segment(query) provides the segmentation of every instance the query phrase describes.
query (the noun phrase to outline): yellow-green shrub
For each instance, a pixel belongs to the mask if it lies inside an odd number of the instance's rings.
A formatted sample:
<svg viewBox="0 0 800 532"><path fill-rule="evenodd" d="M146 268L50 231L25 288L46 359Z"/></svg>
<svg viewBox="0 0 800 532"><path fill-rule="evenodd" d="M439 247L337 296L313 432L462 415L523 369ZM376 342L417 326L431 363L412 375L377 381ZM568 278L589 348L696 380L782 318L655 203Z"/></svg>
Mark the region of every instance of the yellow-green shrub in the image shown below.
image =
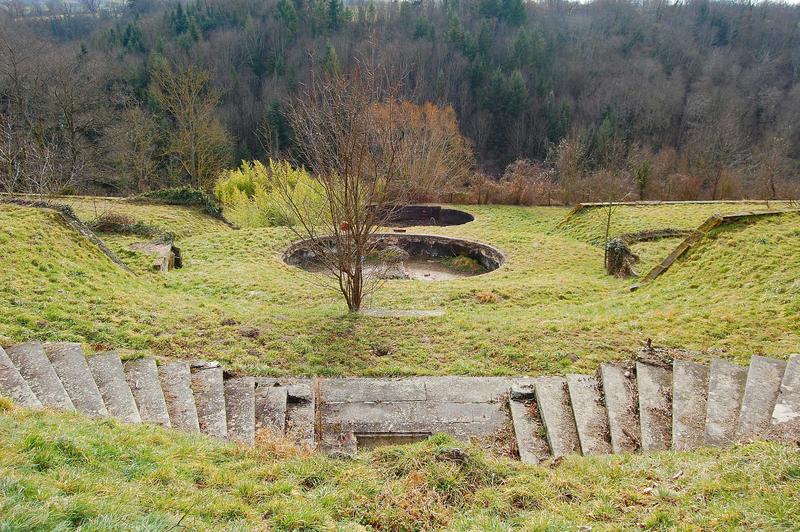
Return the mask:
<svg viewBox="0 0 800 532"><path fill-rule="evenodd" d="M283 191L288 191L292 203L299 206L305 206L318 203L322 198L318 184L304 168L294 168L289 162L269 160L267 166L259 161L250 162L243 161L239 168L225 171L217 181L215 187L215 194L223 206L226 218L240 227L258 227L291 225L297 222L296 218Z"/></svg>

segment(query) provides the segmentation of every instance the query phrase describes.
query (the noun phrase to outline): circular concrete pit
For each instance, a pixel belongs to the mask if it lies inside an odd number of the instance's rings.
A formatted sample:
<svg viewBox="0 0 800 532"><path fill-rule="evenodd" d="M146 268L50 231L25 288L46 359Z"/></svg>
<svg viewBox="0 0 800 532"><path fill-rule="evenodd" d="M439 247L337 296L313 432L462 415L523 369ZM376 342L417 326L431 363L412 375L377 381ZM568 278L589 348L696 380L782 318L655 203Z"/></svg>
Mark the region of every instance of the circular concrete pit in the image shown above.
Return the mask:
<svg viewBox="0 0 800 532"><path fill-rule="evenodd" d="M484 274L497 269L503 264L505 257L498 249L482 243L467 240L434 235L394 234L376 234L371 242L370 249L364 262L365 275L385 279L411 279L431 281L447 280ZM322 273L326 271L325 261L319 257L323 254L335 252L335 242L330 239L296 241L285 253L283 258L286 263L313 272Z"/></svg>
<svg viewBox="0 0 800 532"><path fill-rule="evenodd" d="M474 220L473 215L461 210L446 208L436 205L404 205L395 207L386 207L384 216L386 220L385 224L390 227L436 226L445 226L462 225L470 222Z"/></svg>

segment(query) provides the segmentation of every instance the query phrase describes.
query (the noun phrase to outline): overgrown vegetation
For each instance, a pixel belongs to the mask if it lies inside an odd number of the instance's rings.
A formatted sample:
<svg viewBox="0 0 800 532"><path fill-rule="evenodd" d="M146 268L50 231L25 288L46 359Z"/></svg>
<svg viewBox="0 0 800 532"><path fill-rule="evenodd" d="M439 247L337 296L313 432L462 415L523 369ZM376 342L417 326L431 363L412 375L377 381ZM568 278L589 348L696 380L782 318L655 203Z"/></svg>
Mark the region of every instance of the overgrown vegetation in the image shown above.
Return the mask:
<svg viewBox="0 0 800 532"><path fill-rule="evenodd" d="M216 199L202 190L188 186L182 187L159 189L148 191L131 198L131 201L139 201L172 205L195 206L201 207L203 212L215 218L222 220L224 219L222 209Z"/></svg>
<svg viewBox="0 0 800 532"><path fill-rule="evenodd" d="M352 460L305 454L266 438L254 450L151 426L124 426L112 421L93 421L74 415L0 410L0 529L119 528L169 529L179 526L195 529L249 529L265 527L279 530L372 529L401 530L447 528L455 530L570 528L587 525L596 528L706 528L797 529L800 525L800 463L797 452L787 445L760 443L723 450L707 449L689 453L659 453L588 458L568 457L555 467L531 467L485 456L481 451L440 435L410 446L382 448Z"/></svg>
<svg viewBox="0 0 800 532"><path fill-rule="evenodd" d="M244 161L239 168L225 171L217 181L215 187L215 194L224 207L226 218L240 227L259 227L282 226L295 224L299 221L286 204L280 187L284 187L291 196L293 201L300 205L314 201L316 210L320 208L319 184L312 178L305 169L292 167L288 162L269 160L266 165L258 161L250 162Z"/></svg>

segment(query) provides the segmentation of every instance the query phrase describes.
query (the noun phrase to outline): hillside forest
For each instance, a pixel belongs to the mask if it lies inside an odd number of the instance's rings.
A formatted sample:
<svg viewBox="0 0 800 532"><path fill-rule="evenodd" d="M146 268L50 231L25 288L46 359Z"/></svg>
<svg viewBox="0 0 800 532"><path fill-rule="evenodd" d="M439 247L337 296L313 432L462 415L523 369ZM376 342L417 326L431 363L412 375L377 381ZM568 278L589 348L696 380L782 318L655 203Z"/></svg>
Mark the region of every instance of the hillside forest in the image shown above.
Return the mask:
<svg viewBox="0 0 800 532"><path fill-rule="evenodd" d="M314 76L346 76L363 64L379 65L399 88L409 135L449 153L445 185L423 188L415 200L544 204L613 200L800 198L800 6L690 0L685 2L600 0L587 3L511 0L376 1L308 0L130 0L121 5L88 0L73 4L54 2L36 4L10 0L0 6L0 191L129 194L170 186L189 185L211 191L220 173L245 161L286 159L303 165L286 107Z"/></svg>

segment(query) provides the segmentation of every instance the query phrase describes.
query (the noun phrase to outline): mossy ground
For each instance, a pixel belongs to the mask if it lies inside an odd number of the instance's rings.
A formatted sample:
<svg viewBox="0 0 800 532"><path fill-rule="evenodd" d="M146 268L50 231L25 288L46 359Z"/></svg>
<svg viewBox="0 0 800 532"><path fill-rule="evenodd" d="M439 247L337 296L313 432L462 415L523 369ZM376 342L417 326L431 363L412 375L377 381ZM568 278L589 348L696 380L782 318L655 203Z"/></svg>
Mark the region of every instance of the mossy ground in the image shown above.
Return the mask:
<svg viewBox="0 0 800 532"><path fill-rule="evenodd" d="M580 216L557 228L568 209L491 206L464 206L477 220L461 226L421 229L430 232L479 240L500 248L509 259L499 270L483 275L444 282L390 281L366 303L374 307L400 309L444 309L444 317L389 318L349 315L338 294L317 285L318 276L283 264L281 254L293 237L285 228L234 230L194 209L118 202L114 206L137 220L175 232L184 255L184 268L164 275L147 272L149 261L126 250L131 236L101 235L124 259L131 261L137 276L124 272L45 211L8 205L0 207L0 344L32 339L80 341L90 350L116 348L126 355L148 354L216 359L230 367L260 374L287 375L534 374L593 371L601 361L628 357L649 337L657 344L695 349L743 363L756 353L785 357L800 345L800 289L795 272L800 271L800 215L789 214L721 227L654 283L632 293L628 289L633 281L610 278L602 269L602 249L590 243L592 231L603 231ZM669 209L670 226L691 227L708 217L709 206L620 207L612 234L663 226ZM653 264L672 247L666 242L642 244L654 249L646 261ZM742 204L721 204L715 210L743 211Z"/></svg>
<svg viewBox="0 0 800 532"><path fill-rule="evenodd" d="M415 445L382 448L349 461L301 453L269 440L252 449L150 426L125 426L109 420L91 421L76 415L0 410L0 530L86 529L167 530L178 528L213 530L416 530L442 528L454 530L565 530L587 525L595 530L642 529L720 529L787 530L800 528L800 455L792 447L771 443L760 443L723 450L708 449L689 453L659 453L588 458L570 457L553 467L530 466L485 456L479 450L438 435Z"/></svg>

